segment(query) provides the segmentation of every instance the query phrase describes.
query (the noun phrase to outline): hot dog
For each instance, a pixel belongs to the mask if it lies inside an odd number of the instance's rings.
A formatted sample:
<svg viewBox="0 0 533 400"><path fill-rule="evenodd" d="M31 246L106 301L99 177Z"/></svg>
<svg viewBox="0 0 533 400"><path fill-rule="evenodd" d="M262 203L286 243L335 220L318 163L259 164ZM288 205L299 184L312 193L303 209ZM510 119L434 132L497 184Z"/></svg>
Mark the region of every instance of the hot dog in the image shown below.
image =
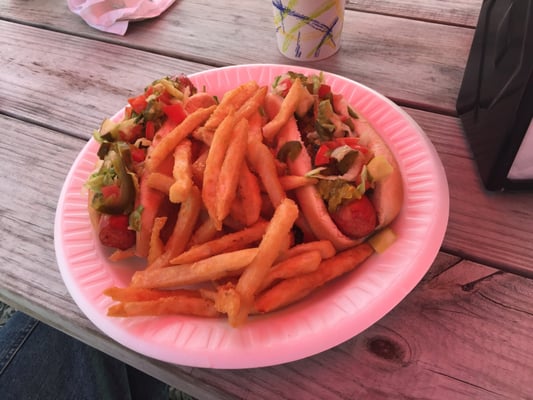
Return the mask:
<svg viewBox="0 0 533 400"><path fill-rule="evenodd" d="M88 206L91 223L102 245L121 250L134 248L137 256L146 257L148 250L149 233L164 195L147 186L144 162L151 149L169 132L187 116L199 108L216 104L213 96L203 92L199 93L196 88L185 75L158 79L148 86L142 94L129 99L121 120L106 119L94 134L94 138L99 143L97 168L87 181L85 185L88 190Z"/></svg>
<svg viewBox="0 0 533 400"><path fill-rule="evenodd" d="M298 78L314 99L308 110L296 112L280 130L275 138L277 151L289 146L302 148L296 156L286 160L290 174L317 177L319 184L300 187L295 190L295 196L308 226L317 238L330 240L338 250L346 249L364 241L375 232L389 225L399 213L403 202L403 187L401 173L393 154L371 124L349 106L341 95L331 93L330 87L324 83L321 76L304 76L300 74L289 73L277 79L274 89L267 97L265 109L270 118L277 114L288 91Z"/></svg>

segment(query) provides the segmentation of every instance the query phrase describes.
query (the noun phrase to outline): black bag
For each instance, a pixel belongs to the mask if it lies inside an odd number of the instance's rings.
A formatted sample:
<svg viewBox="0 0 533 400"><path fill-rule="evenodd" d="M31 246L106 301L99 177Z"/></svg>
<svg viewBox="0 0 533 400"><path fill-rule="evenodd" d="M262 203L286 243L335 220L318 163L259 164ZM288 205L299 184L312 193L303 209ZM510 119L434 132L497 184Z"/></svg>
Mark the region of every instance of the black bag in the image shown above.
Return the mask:
<svg viewBox="0 0 533 400"><path fill-rule="evenodd" d="M485 0L482 6L469 57L457 101L457 111L460 117L483 183L490 190L505 190L533 189L533 0Z"/></svg>

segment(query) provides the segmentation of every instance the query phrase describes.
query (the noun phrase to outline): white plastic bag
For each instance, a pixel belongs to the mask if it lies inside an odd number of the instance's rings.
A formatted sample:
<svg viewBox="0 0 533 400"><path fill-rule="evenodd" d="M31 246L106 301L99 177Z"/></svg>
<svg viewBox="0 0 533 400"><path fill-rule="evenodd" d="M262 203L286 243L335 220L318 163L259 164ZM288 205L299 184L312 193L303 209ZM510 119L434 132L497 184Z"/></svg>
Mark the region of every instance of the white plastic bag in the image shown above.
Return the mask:
<svg viewBox="0 0 533 400"><path fill-rule="evenodd" d="M121 35L125 35L129 22L132 21L157 17L172 4L175 0L67 0L68 6L71 11L79 15L87 24L96 29L107 32Z"/></svg>

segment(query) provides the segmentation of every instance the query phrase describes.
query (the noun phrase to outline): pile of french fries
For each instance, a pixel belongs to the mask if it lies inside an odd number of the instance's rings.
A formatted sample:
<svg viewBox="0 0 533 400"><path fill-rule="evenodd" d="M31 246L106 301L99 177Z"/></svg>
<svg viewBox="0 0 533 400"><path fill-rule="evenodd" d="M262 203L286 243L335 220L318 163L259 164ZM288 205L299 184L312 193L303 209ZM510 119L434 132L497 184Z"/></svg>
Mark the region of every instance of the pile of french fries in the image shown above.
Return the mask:
<svg viewBox="0 0 533 400"><path fill-rule="evenodd" d="M116 302L108 310L108 315L116 317L180 314L208 317L226 317L232 326L237 327L245 323L250 315L274 311L302 299L317 288L355 268L373 253L373 247L366 243L338 253L329 241L307 238L303 242L294 238L294 226L304 226L305 222L291 192L301 186L315 183L311 179L288 174L286 166L277 158L271 144L276 134L294 113L299 103L298 85L294 85L283 101L279 115L268 121L263 109L267 88L251 81L228 91L216 105L197 109L188 115L185 120L152 145L146 158L143 177L152 190L166 194L171 203L179 204L176 221L167 240L163 241L161 233L170 216L158 215L154 220L149 239L146 269L134 273L128 287L111 287L104 292ZM173 158L172 174L165 173L160 167L169 157Z"/></svg>

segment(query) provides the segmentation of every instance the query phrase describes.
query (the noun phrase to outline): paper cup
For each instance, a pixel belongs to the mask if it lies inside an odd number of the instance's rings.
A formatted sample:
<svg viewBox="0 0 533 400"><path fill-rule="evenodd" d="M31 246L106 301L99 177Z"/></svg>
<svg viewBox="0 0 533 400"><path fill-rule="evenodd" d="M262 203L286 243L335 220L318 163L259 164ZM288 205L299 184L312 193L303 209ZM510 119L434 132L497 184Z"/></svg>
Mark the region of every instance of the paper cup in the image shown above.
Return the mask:
<svg viewBox="0 0 533 400"><path fill-rule="evenodd" d="M311 61L320 60L331 56L339 50L344 17L345 0L272 0L278 50L289 59L305 61Z"/></svg>

